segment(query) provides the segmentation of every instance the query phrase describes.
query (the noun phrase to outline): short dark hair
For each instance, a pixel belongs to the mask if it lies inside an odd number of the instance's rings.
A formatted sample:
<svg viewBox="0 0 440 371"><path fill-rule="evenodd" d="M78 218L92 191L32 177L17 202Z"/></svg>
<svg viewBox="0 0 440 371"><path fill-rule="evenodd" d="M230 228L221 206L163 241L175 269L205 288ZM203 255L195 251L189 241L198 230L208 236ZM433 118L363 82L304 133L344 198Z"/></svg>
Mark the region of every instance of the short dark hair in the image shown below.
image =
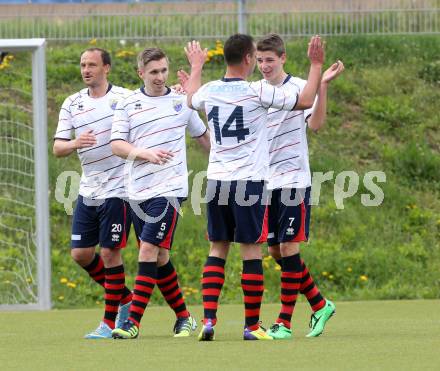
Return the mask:
<svg viewBox="0 0 440 371"><path fill-rule="evenodd" d="M85 52L92 52L96 51L100 52L103 64L106 65L110 65L111 67L111 58L109 52L104 49L95 47L92 47L85 50L81 53L81 57Z"/></svg>
<svg viewBox="0 0 440 371"><path fill-rule="evenodd" d="M262 51L260 52L269 51L273 52L279 57L286 52L284 42L281 37L277 34L270 34L260 39L257 43L257 51Z"/></svg>
<svg viewBox="0 0 440 371"><path fill-rule="evenodd" d="M247 54L253 54L255 50L254 40L253 40L252 36L243 34L234 34L228 38L224 45L224 58L227 65L237 65L241 63Z"/></svg>
<svg viewBox="0 0 440 371"><path fill-rule="evenodd" d="M147 48L143 50L143 51L139 53L137 58L138 68L141 68L145 66L151 61L156 61L164 59L168 59L164 51L159 48L155 47L152 48Z"/></svg>

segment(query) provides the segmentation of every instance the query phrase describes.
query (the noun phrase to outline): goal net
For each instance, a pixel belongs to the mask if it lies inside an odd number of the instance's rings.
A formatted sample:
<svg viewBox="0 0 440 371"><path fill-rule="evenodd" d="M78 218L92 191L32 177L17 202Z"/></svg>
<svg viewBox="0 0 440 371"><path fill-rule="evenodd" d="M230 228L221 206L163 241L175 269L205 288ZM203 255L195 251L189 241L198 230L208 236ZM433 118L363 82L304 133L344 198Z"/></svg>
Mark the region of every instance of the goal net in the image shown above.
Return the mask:
<svg viewBox="0 0 440 371"><path fill-rule="evenodd" d="M2 39L0 43L0 217L0 310L50 309L51 305L50 294L50 256L49 233L48 183L47 129L45 39ZM28 63L29 68L17 68Z"/></svg>

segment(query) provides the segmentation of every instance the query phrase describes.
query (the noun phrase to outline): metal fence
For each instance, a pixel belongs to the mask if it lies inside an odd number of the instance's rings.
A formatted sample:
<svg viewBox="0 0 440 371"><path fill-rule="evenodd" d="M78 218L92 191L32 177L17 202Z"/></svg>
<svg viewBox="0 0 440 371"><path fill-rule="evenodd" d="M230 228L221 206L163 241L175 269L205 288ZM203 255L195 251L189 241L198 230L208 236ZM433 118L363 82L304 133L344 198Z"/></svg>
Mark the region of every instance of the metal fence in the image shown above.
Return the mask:
<svg viewBox="0 0 440 371"><path fill-rule="evenodd" d="M273 31L285 37L305 36L314 34L329 35L373 34L440 34L440 0L356 0L260 1L231 0L227 1L183 1L128 4L70 4L46 5L0 5L0 38L26 38L43 37L49 40L71 41L89 40L94 38L135 40L146 39L159 39L176 40L196 38L201 39L223 39L236 32L246 32L258 37Z"/></svg>

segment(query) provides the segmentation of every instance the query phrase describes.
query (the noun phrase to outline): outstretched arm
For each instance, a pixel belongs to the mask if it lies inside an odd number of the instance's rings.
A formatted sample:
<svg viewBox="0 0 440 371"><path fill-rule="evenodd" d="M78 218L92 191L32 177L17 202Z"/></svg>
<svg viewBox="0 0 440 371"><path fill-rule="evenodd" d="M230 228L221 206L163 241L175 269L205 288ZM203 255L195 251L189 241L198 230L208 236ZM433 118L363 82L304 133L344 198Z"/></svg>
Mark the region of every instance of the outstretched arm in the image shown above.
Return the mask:
<svg viewBox="0 0 440 371"><path fill-rule="evenodd" d="M187 98L188 106L192 108L192 95L200 88L202 80L202 72L203 66L206 60L207 54L207 49L202 49L198 41L193 41L188 43L187 47L184 48L187 57L191 67L191 69L189 77L186 81L185 85L182 85L187 94ZM177 72L180 79L181 72L181 71Z"/></svg>
<svg viewBox="0 0 440 371"><path fill-rule="evenodd" d="M307 82L304 88L301 92L299 96L298 102L294 110L302 110L306 109L311 108L314 102L316 94L317 94L321 79L321 72L325 57L324 48L324 44L321 40L319 35L312 37L308 46L308 56L311 64L308 77Z"/></svg>
<svg viewBox="0 0 440 371"><path fill-rule="evenodd" d="M318 97L317 102L314 108L311 116L308 122L308 127L316 132L324 125L326 117L327 99L327 92L328 86L330 82L338 77L344 70L344 64L339 60L331 66L324 72L321 80L321 84L318 93Z"/></svg>

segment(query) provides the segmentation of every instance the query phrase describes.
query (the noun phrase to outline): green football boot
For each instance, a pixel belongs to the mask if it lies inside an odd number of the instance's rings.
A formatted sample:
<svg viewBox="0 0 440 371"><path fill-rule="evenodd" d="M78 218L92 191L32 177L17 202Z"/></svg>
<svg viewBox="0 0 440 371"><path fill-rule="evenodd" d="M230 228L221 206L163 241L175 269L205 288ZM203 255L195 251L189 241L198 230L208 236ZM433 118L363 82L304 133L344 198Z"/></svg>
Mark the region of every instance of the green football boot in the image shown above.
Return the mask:
<svg viewBox="0 0 440 371"><path fill-rule="evenodd" d="M292 333L291 329L289 329L282 323L275 323L268 329L267 334L275 340L282 340L289 339L292 337Z"/></svg>
<svg viewBox="0 0 440 371"><path fill-rule="evenodd" d="M305 337L315 337L319 336L323 333L325 326L327 322L335 313L335 306L330 300L326 300L325 306L311 315L309 326L311 330Z"/></svg>

